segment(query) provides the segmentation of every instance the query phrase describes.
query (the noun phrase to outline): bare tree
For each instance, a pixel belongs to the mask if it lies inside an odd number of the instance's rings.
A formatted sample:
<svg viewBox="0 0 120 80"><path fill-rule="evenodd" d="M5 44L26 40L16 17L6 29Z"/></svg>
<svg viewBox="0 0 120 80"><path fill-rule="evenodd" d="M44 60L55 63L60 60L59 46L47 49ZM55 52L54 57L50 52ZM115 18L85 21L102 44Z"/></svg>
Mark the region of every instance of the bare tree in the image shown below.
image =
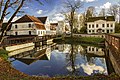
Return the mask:
<svg viewBox="0 0 120 80"><path fill-rule="evenodd" d="M5 34L10 26L13 19L16 15L16 14L20 12L20 10L27 1L33 1L31 0L0 0L0 26L1 30L0 43L1 44L4 38L3 38ZM3 21L7 15L10 15L10 17L6 26L3 28ZM14 12L9 12L9 9L14 9ZM41 4L42 4L40 0L34 0L37 1Z"/></svg>
<svg viewBox="0 0 120 80"><path fill-rule="evenodd" d="M113 5L109 8L107 13L113 16L116 16L119 12L118 11L119 5L115 4L116 5Z"/></svg>
<svg viewBox="0 0 120 80"><path fill-rule="evenodd" d="M79 0L73 1L75 0L65 0L64 2L64 6L67 13L67 15L65 15L66 20L68 21L71 29L71 37L73 37L73 28L75 20L76 20L75 15L77 10L83 6L83 3Z"/></svg>
<svg viewBox="0 0 120 80"><path fill-rule="evenodd" d="M106 16L106 12L104 8L102 8L99 14L99 16Z"/></svg>
<svg viewBox="0 0 120 80"><path fill-rule="evenodd" d="M89 17L94 17L95 15L95 7L91 6L90 5L87 9L86 14L86 19L87 21Z"/></svg>

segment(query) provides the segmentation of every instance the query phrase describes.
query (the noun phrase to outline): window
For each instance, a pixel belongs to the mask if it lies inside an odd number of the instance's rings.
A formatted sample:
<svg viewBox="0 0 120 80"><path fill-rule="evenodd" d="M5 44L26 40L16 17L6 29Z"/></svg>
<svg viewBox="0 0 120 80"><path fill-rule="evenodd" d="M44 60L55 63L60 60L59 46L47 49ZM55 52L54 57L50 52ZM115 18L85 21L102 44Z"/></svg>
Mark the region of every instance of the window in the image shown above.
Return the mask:
<svg viewBox="0 0 120 80"><path fill-rule="evenodd" d="M107 27L109 27L109 24L107 24Z"/></svg>
<svg viewBox="0 0 120 80"><path fill-rule="evenodd" d="M92 48L92 51L94 51L94 48Z"/></svg>
<svg viewBox="0 0 120 80"><path fill-rule="evenodd" d="M38 31L39 36L40 35L40 31Z"/></svg>
<svg viewBox="0 0 120 80"><path fill-rule="evenodd" d="M111 27L113 27L113 24L111 24Z"/></svg>
<svg viewBox="0 0 120 80"><path fill-rule="evenodd" d="M91 48L89 48L89 51L91 51Z"/></svg>
<svg viewBox="0 0 120 80"><path fill-rule="evenodd" d="M102 30L103 34L105 31L106 30Z"/></svg>
<svg viewBox="0 0 120 80"><path fill-rule="evenodd" d="M91 32L91 30L88 31Z"/></svg>
<svg viewBox="0 0 120 80"><path fill-rule="evenodd" d="M91 31L94 33L94 30Z"/></svg>
<svg viewBox="0 0 120 80"><path fill-rule="evenodd" d="M107 30L107 33L109 33L109 30Z"/></svg>
<svg viewBox="0 0 120 80"><path fill-rule="evenodd" d="M42 30L41 33L42 35Z"/></svg>
<svg viewBox="0 0 120 80"><path fill-rule="evenodd" d="M96 50L97 51L98 51L97 47Z"/></svg>
<svg viewBox="0 0 120 80"><path fill-rule="evenodd" d="M103 25L102 23L102 27L105 27L104 23Z"/></svg>
<svg viewBox="0 0 120 80"><path fill-rule="evenodd" d="M94 24L93 23L92 28L94 28Z"/></svg>
<svg viewBox="0 0 120 80"><path fill-rule="evenodd" d="M29 31L29 35L31 35L31 31Z"/></svg>
<svg viewBox="0 0 120 80"><path fill-rule="evenodd" d="M96 24L96 28L98 28L98 24Z"/></svg>
<svg viewBox="0 0 120 80"><path fill-rule="evenodd" d="M31 27L31 24L28 24L29 28Z"/></svg>
<svg viewBox="0 0 120 80"><path fill-rule="evenodd" d="M17 28L17 25L15 25L15 28Z"/></svg>
<svg viewBox="0 0 120 80"><path fill-rule="evenodd" d="M113 32L112 28L110 31Z"/></svg>
<svg viewBox="0 0 120 80"><path fill-rule="evenodd" d="M89 28L91 28L91 25L89 23Z"/></svg>
<svg viewBox="0 0 120 80"><path fill-rule="evenodd" d="M15 35L18 35L17 31L16 33L15 31Z"/></svg>

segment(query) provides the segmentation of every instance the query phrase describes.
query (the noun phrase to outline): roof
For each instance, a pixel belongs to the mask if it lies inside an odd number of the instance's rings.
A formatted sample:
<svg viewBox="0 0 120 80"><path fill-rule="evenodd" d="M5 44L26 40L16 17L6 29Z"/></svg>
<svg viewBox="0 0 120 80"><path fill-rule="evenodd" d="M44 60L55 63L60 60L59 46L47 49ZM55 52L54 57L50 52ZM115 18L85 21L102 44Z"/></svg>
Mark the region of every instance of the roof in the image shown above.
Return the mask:
<svg viewBox="0 0 120 80"><path fill-rule="evenodd" d="M50 23L50 30L56 30L56 28L58 25L58 23Z"/></svg>
<svg viewBox="0 0 120 80"><path fill-rule="evenodd" d="M57 23L50 23L50 25L54 25L57 26L59 24Z"/></svg>
<svg viewBox="0 0 120 80"><path fill-rule="evenodd" d="M44 24L36 22L35 21L35 25L37 29L46 30L46 28L45 28Z"/></svg>
<svg viewBox="0 0 120 80"><path fill-rule="evenodd" d="M111 21L115 21L115 17L113 16L107 16L105 17L92 17L88 18L87 22L93 22L98 20L102 20Z"/></svg>
<svg viewBox="0 0 120 80"><path fill-rule="evenodd" d="M33 16L28 15L24 15L24 16L14 22L14 23L18 23L31 22L40 22L41 24L41 21L37 18Z"/></svg>
<svg viewBox="0 0 120 80"><path fill-rule="evenodd" d="M44 25L47 19L47 16L45 17L37 17Z"/></svg>

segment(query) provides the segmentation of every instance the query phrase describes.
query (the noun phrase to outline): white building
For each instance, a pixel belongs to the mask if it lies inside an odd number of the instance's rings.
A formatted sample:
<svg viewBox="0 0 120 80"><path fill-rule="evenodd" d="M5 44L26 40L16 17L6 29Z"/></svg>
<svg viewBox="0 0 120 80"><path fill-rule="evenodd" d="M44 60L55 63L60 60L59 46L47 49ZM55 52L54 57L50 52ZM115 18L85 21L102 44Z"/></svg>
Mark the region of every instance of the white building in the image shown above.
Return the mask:
<svg viewBox="0 0 120 80"><path fill-rule="evenodd" d="M86 24L87 22L87 33L90 34L103 33L114 33L115 31L115 20L114 16L108 16L104 17L91 17L87 20Z"/></svg>
<svg viewBox="0 0 120 80"><path fill-rule="evenodd" d="M44 25L46 29L46 33L48 36L51 32L50 27L50 21L48 17L47 16L45 17L37 17Z"/></svg>
<svg viewBox="0 0 120 80"><path fill-rule="evenodd" d="M70 27L68 22L62 21L58 21L58 27L56 28L56 32L58 35L62 35L61 34L70 32Z"/></svg>
<svg viewBox="0 0 120 80"><path fill-rule="evenodd" d="M90 54L94 54L99 56L103 56L104 54L104 50L101 48L94 47L92 46L88 46L87 49L87 53Z"/></svg>
<svg viewBox="0 0 120 80"><path fill-rule="evenodd" d="M50 23L50 29L51 35L56 35L56 30L58 26L58 23Z"/></svg>
<svg viewBox="0 0 120 80"><path fill-rule="evenodd" d="M33 16L28 15L24 15L24 16L17 20L12 24L11 32L10 35L35 35L42 36L46 35L46 29L43 23L37 18Z"/></svg>

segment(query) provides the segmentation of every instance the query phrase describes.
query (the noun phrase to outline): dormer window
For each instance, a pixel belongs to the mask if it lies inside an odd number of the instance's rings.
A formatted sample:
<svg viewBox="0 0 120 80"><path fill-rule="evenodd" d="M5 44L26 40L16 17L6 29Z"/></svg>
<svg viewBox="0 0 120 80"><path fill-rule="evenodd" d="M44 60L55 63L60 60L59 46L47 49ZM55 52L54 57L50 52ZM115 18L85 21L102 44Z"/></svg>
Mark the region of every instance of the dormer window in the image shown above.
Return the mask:
<svg viewBox="0 0 120 80"><path fill-rule="evenodd" d="M15 25L16 30L17 29L17 25Z"/></svg>
<svg viewBox="0 0 120 80"><path fill-rule="evenodd" d="M28 24L29 28L31 28L31 24Z"/></svg>

